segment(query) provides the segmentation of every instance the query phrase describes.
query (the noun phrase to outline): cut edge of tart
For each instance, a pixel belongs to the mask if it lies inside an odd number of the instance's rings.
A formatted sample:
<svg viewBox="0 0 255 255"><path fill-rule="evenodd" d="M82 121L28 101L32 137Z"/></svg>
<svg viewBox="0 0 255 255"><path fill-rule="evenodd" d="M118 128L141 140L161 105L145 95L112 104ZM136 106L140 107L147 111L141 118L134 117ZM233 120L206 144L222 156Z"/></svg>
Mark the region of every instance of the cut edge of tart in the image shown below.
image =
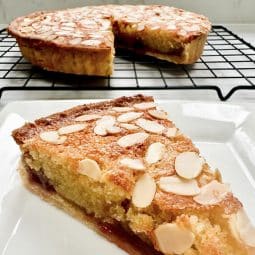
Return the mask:
<svg viewBox="0 0 255 255"><path fill-rule="evenodd" d="M26 16L20 17L11 22L8 28L9 33L16 38L23 56L29 60L32 64L39 66L47 70L67 73L106 76L112 74L113 70L114 48L114 37L116 47L124 48L132 50L142 54L148 55L178 64L189 64L193 63L201 56L207 36L211 28L209 20L204 16L173 7L156 5L106 5L104 6L92 6L56 11L45 11L32 13Z"/></svg>
<svg viewBox="0 0 255 255"><path fill-rule="evenodd" d="M47 188L43 186L38 177L31 172L27 171L23 163L20 161L19 168L19 173L21 177L23 183L26 188L33 193L38 196L43 200L56 207L64 211L71 216L78 220L86 226L93 230L100 235L104 237L111 242L116 244L120 248L124 250L129 254L136 255L142 255L145 253L149 255L160 255L161 253L154 250L151 246L144 242L138 237L122 228L119 224L115 225L103 222L95 218L92 214L88 214L85 210L71 202L65 199L54 191L53 187L47 186Z"/></svg>
<svg viewBox="0 0 255 255"><path fill-rule="evenodd" d="M13 137L20 146L22 153L22 165L20 173L26 186L45 200L63 209L79 220L91 223L98 232L104 235L110 235L109 239L131 254L206 254L212 255L221 254L245 255L253 254L255 248L254 229L246 215L241 203L232 194L229 185L222 183L219 171L212 171L191 140L180 132L173 122L167 119L167 114L158 109L152 97L138 95L131 97L124 97L108 101L78 106L37 120L33 123L28 123L13 132ZM138 237L142 244L139 249L134 247ZM113 231L108 232L112 227L121 238L117 238Z"/></svg>

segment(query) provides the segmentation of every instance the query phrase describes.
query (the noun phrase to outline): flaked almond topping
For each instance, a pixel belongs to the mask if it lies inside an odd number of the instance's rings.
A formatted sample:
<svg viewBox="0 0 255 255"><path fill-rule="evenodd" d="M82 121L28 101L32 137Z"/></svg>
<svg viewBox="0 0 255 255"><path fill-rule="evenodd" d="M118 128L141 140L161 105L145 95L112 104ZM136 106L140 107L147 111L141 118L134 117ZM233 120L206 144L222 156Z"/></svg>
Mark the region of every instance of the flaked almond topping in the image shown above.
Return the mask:
<svg viewBox="0 0 255 255"><path fill-rule="evenodd" d="M160 29L160 26L156 25L151 25L147 28L150 30L156 30Z"/></svg>
<svg viewBox="0 0 255 255"><path fill-rule="evenodd" d="M177 135L177 128L173 127L171 128L166 128L164 131L164 135L169 138L174 137Z"/></svg>
<svg viewBox="0 0 255 255"><path fill-rule="evenodd" d="M165 128L164 126L160 124L155 121L151 121L143 118L141 118L136 121L136 125L137 125L142 128L146 131L153 133L160 134L162 134Z"/></svg>
<svg viewBox="0 0 255 255"><path fill-rule="evenodd" d="M121 114L117 119L117 121L122 122L129 122L134 120L142 116L144 114L140 112L126 112L128 113Z"/></svg>
<svg viewBox="0 0 255 255"><path fill-rule="evenodd" d="M143 174L137 181L134 188L132 198L132 202L136 207L143 208L149 206L154 198L156 190L156 184L154 180L150 175L146 173L147 174Z"/></svg>
<svg viewBox="0 0 255 255"><path fill-rule="evenodd" d="M220 203L226 196L230 191L229 185L220 183L218 181L214 180L213 181L207 184L202 187L201 188L200 194L199 194L192 199L198 203L204 205L214 205Z"/></svg>
<svg viewBox="0 0 255 255"><path fill-rule="evenodd" d="M178 29L178 34L184 37L187 36L187 31L183 30L185 29L180 29L179 31Z"/></svg>
<svg viewBox="0 0 255 255"><path fill-rule="evenodd" d="M94 132L96 135L105 136L107 135L107 132L106 127L105 127L101 125L96 125L94 129Z"/></svg>
<svg viewBox="0 0 255 255"><path fill-rule="evenodd" d="M116 134L121 132L121 128L117 126L107 126L106 129L107 133L112 134Z"/></svg>
<svg viewBox="0 0 255 255"><path fill-rule="evenodd" d="M28 18L24 18L23 22L22 23L23 26L27 26L32 24L33 23L33 19Z"/></svg>
<svg viewBox="0 0 255 255"><path fill-rule="evenodd" d="M114 107L111 109L117 112L128 112L133 110L133 107Z"/></svg>
<svg viewBox="0 0 255 255"><path fill-rule="evenodd" d="M153 102L145 102L143 103L138 103L133 105L135 109L141 110L145 110L153 108L157 107L155 106L157 105Z"/></svg>
<svg viewBox="0 0 255 255"><path fill-rule="evenodd" d="M125 20L125 22L132 23L136 23L140 21L136 18L134 18L128 17L130 18L126 17Z"/></svg>
<svg viewBox="0 0 255 255"><path fill-rule="evenodd" d="M137 26L137 31L143 31L145 29L145 25L140 23L138 23Z"/></svg>
<svg viewBox="0 0 255 255"><path fill-rule="evenodd" d="M158 142L151 144L148 148L145 159L148 164L151 164L156 163L162 159L163 155L165 152L165 145L159 142Z"/></svg>
<svg viewBox="0 0 255 255"><path fill-rule="evenodd" d="M101 118L101 116L96 114L84 114L86 115L77 116L79 117L75 118L75 121L82 121L80 122L84 121L87 121L99 119Z"/></svg>
<svg viewBox="0 0 255 255"><path fill-rule="evenodd" d="M137 130L138 128L136 125L132 124L125 123L121 123L120 126L120 127L124 128L128 130Z"/></svg>
<svg viewBox="0 0 255 255"><path fill-rule="evenodd" d="M66 136L59 136L59 133L56 131L48 131L40 133L40 138L44 141L54 144L61 144L65 142L66 140Z"/></svg>
<svg viewBox="0 0 255 255"><path fill-rule="evenodd" d="M228 222L231 233L235 238L237 240L240 242L245 242L241 239L240 234L240 226L237 225L237 215L238 211L237 213L230 215L229 220L228 218ZM238 210L243 210L243 208L242 208Z"/></svg>
<svg viewBox="0 0 255 255"><path fill-rule="evenodd" d="M137 170L144 170L145 168L145 167L141 159L136 159L125 157L120 160L120 164L129 168Z"/></svg>
<svg viewBox="0 0 255 255"><path fill-rule="evenodd" d="M83 45L90 46L94 47L93 46L95 47L98 46L103 42L100 40L95 39L91 39L89 40L85 40L80 43Z"/></svg>
<svg viewBox="0 0 255 255"><path fill-rule="evenodd" d="M131 134L121 137L117 142L118 145L125 148L126 147L132 146L134 145L143 143L149 136L147 133L142 132L138 132L138 133Z"/></svg>
<svg viewBox="0 0 255 255"><path fill-rule="evenodd" d="M67 27L74 28L76 27L76 24L72 22L66 22L63 24Z"/></svg>
<svg viewBox="0 0 255 255"><path fill-rule="evenodd" d="M61 135L68 134L80 131L85 129L87 126L87 125L82 123L80 124L76 124L70 125L63 127L61 127L58 131L59 134Z"/></svg>
<svg viewBox="0 0 255 255"><path fill-rule="evenodd" d="M45 39L49 41L54 40L58 37L57 36L53 34L54 35L50 35L45 38Z"/></svg>
<svg viewBox="0 0 255 255"><path fill-rule="evenodd" d="M79 162L79 166L78 171L80 174L85 175L95 180L100 180L101 176L101 170L97 162L91 159L87 159L89 158L85 159L84 159Z"/></svg>
<svg viewBox="0 0 255 255"><path fill-rule="evenodd" d="M63 31L69 31L73 32L74 29L70 27L66 26L62 26L61 29ZM71 34L71 33L70 32L70 34Z"/></svg>
<svg viewBox="0 0 255 255"><path fill-rule="evenodd" d="M191 179L195 178L201 173L204 162L204 161L197 153L193 152L183 152L178 155L175 160L175 169L178 175L186 179Z"/></svg>
<svg viewBox="0 0 255 255"><path fill-rule="evenodd" d="M230 223L232 228L235 232L236 233L236 237L248 246L253 247L255 248L255 228L252 224L246 213L243 208L240 208L236 214L232 215Z"/></svg>
<svg viewBox="0 0 255 255"><path fill-rule="evenodd" d="M52 36L54 32L53 31L49 31L40 36L42 37L42 38L47 40L50 36Z"/></svg>
<svg viewBox="0 0 255 255"><path fill-rule="evenodd" d="M105 115L107 116L103 116L101 119L97 120L96 124L102 126L106 127L113 126L115 124L116 120L116 118L115 117L110 115Z"/></svg>
<svg viewBox="0 0 255 255"><path fill-rule="evenodd" d="M73 32L71 31L62 31L64 30L55 32L56 35L63 36L71 36Z"/></svg>
<svg viewBox="0 0 255 255"><path fill-rule="evenodd" d="M31 27L24 27L20 29L22 33L32 33L33 32L33 28Z"/></svg>
<svg viewBox="0 0 255 255"><path fill-rule="evenodd" d="M167 113L165 111L159 110L149 110L148 113L153 117L159 119L167 119L168 117Z"/></svg>
<svg viewBox="0 0 255 255"><path fill-rule="evenodd" d="M196 180L186 180L181 178L177 176L168 176L166 177L161 177L158 183L160 188L161 189L166 192L174 193L174 194L186 196L194 196L200 193L200 189L198 185Z"/></svg>
<svg viewBox="0 0 255 255"><path fill-rule="evenodd" d="M167 254L182 254L186 251L193 245L195 238L194 234L189 230L181 227L179 226L175 223L166 223L159 225L154 231L157 243L159 248L162 253Z"/></svg>
<svg viewBox="0 0 255 255"><path fill-rule="evenodd" d="M185 26L184 29L189 32L194 32L192 31L196 32L194 31L200 31L200 26L196 25L192 25L190 26Z"/></svg>
<svg viewBox="0 0 255 255"><path fill-rule="evenodd" d="M167 29L172 30L176 30L178 28L174 25L176 24L168 24Z"/></svg>

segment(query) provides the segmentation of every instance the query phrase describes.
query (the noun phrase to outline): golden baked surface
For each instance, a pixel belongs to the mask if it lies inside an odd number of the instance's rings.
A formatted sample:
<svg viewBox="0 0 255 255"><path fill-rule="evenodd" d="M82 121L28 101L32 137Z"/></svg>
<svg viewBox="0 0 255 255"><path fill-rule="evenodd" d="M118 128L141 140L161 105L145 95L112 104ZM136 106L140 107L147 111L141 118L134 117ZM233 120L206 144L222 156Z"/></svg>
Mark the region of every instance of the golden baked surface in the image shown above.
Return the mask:
<svg viewBox="0 0 255 255"><path fill-rule="evenodd" d="M13 137L20 146L23 154L23 163L27 171L38 177L44 186L53 188L58 195L84 209L102 221L114 224L118 222L158 250L165 254L208 254L213 255L222 254L246 255L253 244L242 234L236 236L236 225L243 221L235 220L243 216L242 205L233 195L228 186L222 182L218 171L214 172L202 157L190 139L181 133L163 110L159 110L151 97L139 95L131 97L124 97L109 101L79 106L29 123L13 132ZM174 243L169 248L166 236L178 236L182 241L179 246Z"/></svg>
<svg viewBox="0 0 255 255"><path fill-rule="evenodd" d="M67 46L72 46L82 48L90 47L97 48L101 48L111 46L111 37L110 35L112 30L111 19L118 23L129 24L138 31L142 31L146 29L151 30L156 30L170 33L178 40L184 42L191 41L193 37L208 33L211 27L210 23L205 16L200 15L172 7L164 6L141 6L123 5L119 6L111 5L106 6L85 7L52 12L37 12L17 19L11 23L9 28L11 33L27 38L35 39L39 39L52 42L62 47Z"/></svg>
<svg viewBox="0 0 255 255"><path fill-rule="evenodd" d="M212 26L206 17L197 14L172 7L155 5L140 5L136 6L128 5L107 5L103 6L93 6L49 12L38 12L22 17L15 19L10 25L8 30L12 35L16 37L23 54L26 57L33 63L49 70L63 71L68 73L104 75L112 74L112 64L110 56L114 54L113 42L115 33L117 46L119 44L130 49L136 49L138 46L138 52L156 57L177 63L193 63L201 55L206 38ZM101 73L97 70L86 70L91 69L88 64L82 68L78 67L75 69L59 67L57 61L50 65L45 61L45 57L52 58L50 52L43 54L40 50L44 46L51 47L62 51L58 54L67 54L68 51L78 51L82 54L99 52L108 52L109 56L107 64L111 67ZM79 56L75 56L76 61L82 61ZM71 57L65 63L72 62ZM94 59L94 63L90 63L92 66L97 60ZM192 51L197 51L195 55ZM87 54L86 58L90 58ZM28 49L33 52L28 52Z"/></svg>

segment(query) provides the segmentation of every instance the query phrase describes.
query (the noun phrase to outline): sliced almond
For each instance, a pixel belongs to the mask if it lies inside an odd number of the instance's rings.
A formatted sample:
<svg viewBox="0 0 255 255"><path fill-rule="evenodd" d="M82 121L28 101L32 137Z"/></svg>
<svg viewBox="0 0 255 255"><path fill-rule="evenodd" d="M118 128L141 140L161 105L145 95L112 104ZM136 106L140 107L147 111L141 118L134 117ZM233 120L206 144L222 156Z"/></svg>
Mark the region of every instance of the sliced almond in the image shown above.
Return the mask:
<svg viewBox="0 0 255 255"><path fill-rule="evenodd" d="M228 220L229 227L232 235L233 235L235 239L242 243L243 243L243 241L240 236L239 230L239 226L237 224L237 213L230 215L230 216Z"/></svg>
<svg viewBox="0 0 255 255"><path fill-rule="evenodd" d="M129 122L134 120L142 116L144 114L141 112L126 112L128 113L121 114L117 119L117 121L122 122Z"/></svg>
<svg viewBox="0 0 255 255"><path fill-rule="evenodd" d="M82 124L76 124L70 125L63 127L61 127L58 131L58 132L60 135L69 134L71 133L78 132L85 129L88 126L84 123L80 123Z"/></svg>
<svg viewBox="0 0 255 255"><path fill-rule="evenodd" d="M95 47L98 46L103 42L101 40L93 39L89 40L85 40L80 43L83 45Z"/></svg>
<svg viewBox="0 0 255 255"><path fill-rule="evenodd" d="M173 24L168 24L167 29L172 30L176 30L178 28Z"/></svg>
<svg viewBox="0 0 255 255"><path fill-rule="evenodd" d="M162 134L165 128L164 126L160 124L155 121L151 121L146 119L141 118L136 121L136 125L137 125L142 128L146 131L153 133L160 134Z"/></svg>
<svg viewBox="0 0 255 255"><path fill-rule="evenodd" d="M157 107L155 106L157 105L153 102L145 102L143 103L138 103L133 105L135 109L141 110L145 110L153 108Z"/></svg>
<svg viewBox="0 0 255 255"><path fill-rule="evenodd" d="M138 128L136 125L132 124L124 123L120 123L120 127L124 128L128 130L137 130Z"/></svg>
<svg viewBox="0 0 255 255"><path fill-rule="evenodd" d="M159 119L167 119L168 117L167 113L165 111L159 110L149 110L148 112L151 116L156 118Z"/></svg>
<svg viewBox="0 0 255 255"><path fill-rule="evenodd" d="M48 131L40 133L40 138L44 141L54 144L61 144L65 142L66 140L66 136L59 136L59 133L56 131Z"/></svg>
<svg viewBox="0 0 255 255"><path fill-rule="evenodd" d="M128 112L133 110L133 107L113 107L112 110L114 110L116 112Z"/></svg>
<svg viewBox="0 0 255 255"><path fill-rule="evenodd" d="M175 137L177 133L177 128L173 127L172 128L168 128L164 130L164 135L169 138L171 137Z"/></svg>
<svg viewBox="0 0 255 255"><path fill-rule="evenodd" d="M145 168L145 167L141 159L134 159L126 157L120 160L120 164L129 168L137 170L144 170Z"/></svg>
<svg viewBox="0 0 255 255"><path fill-rule="evenodd" d="M102 125L96 125L94 129L94 132L96 135L105 136L107 135L107 132L106 127L105 127Z"/></svg>
<svg viewBox="0 0 255 255"><path fill-rule="evenodd" d="M75 38L74 38L70 40L69 39L69 44L74 45L78 45L82 42L82 38L77 37Z"/></svg>
<svg viewBox="0 0 255 255"><path fill-rule="evenodd" d="M132 146L134 145L143 143L148 137L149 135L146 133L142 132L138 132L138 133L131 134L121 137L117 142L118 145L125 148L126 147Z"/></svg>
<svg viewBox="0 0 255 255"><path fill-rule="evenodd" d="M195 238L194 234L189 230L187 229L182 228L175 223L165 223L160 225L154 230L154 231L156 238L157 243L159 248L162 253L167 254L182 254L186 251L193 245Z"/></svg>
<svg viewBox="0 0 255 255"><path fill-rule="evenodd" d="M121 128L116 126L110 126L106 127L106 129L107 133L112 134L116 134L121 132Z"/></svg>
<svg viewBox="0 0 255 255"><path fill-rule="evenodd" d="M161 160L165 151L165 145L159 142L158 142L151 144L148 149L146 155L145 159L148 164L152 164L157 162Z"/></svg>
<svg viewBox="0 0 255 255"><path fill-rule="evenodd" d="M143 31L145 29L145 25L140 23L138 23L137 27L137 31Z"/></svg>
<svg viewBox="0 0 255 255"><path fill-rule="evenodd" d="M80 174L85 175L95 180L100 180L101 176L101 170L97 162L91 159L87 159L89 158L85 159L84 159L79 162L79 166L78 171Z"/></svg>
<svg viewBox="0 0 255 255"><path fill-rule="evenodd" d="M220 203L226 196L230 191L229 185L220 183L217 181L213 180L213 181L205 185L201 188L200 194L199 194L192 199L198 203L204 205L214 205Z"/></svg>
<svg viewBox="0 0 255 255"><path fill-rule="evenodd" d="M232 232L237 239L244 243L248 246L253 247L255 248L255 228L251 223L251 222L243 208L240 208L236 214L231 215L230 221L230 225Z"/></svg>
<svg viewBox="0 0 255 255"><path fill-rule="evenodd" d="M59 135L57 131L48 131L40 133L40 138L43 140L47 142L49 141L52 142L50 141L54 141L58 140L59 136Z"/></svg>
<svg viewBox="0 0 255 255"><path fill-rule="evenodd" d="M160 29L160 26L151 24L150 25L148 28L151 30L156 30Z"/></svg>
<svg viewBox="0 0 255 255"><path fill-rule="evenodd" d="M107 127L112 126L116 123L116 119L115 117L110 115L105 115L107 116L103 116L101 119L97 120L96 124L102 126Z"/></svg>
<svg viewBox="0 0 255 255"><path fill-rule="evenodd" d="M63 24L67 27L74 28L76 27L76 24L72 22L66 22Z"/></svg>
<svg viewBox="0 0 255 255"><path fill-rule="evenodd" d="M154 198L156 190L156 184L154 180L150 175L146 173L140 177L136 183L133 191L132 200L133 204L137 207L142 208L149 206Z"/></svg>
<svg viewBox="0 0 255 255"><path fill-rule="evenodd" d="M166 177L161 177L158 183L160 188L161 189L166 192L174 193L174 194L186 196L194 196L199 194L200 193L200 189L198 185L196 180L188 180L182 179L177 176L170 176Z"/></svg>
<svg viewBox="0 0 255 255"><path fill-rule="evenodd" d="M182 177L187 179L191 179L195 178L201 173L204 161L197 153L193 152L183 152L178 155L175 160L175 169L178 175Z"/></svg>
<svg viewBox="0 0 255 255"><path fill-rule="evenodd" d="M77 116L79 117L75 118L75 121L87 121L99 119L101 118L101 116L96 114L84 114L86 115Z"/></svg>

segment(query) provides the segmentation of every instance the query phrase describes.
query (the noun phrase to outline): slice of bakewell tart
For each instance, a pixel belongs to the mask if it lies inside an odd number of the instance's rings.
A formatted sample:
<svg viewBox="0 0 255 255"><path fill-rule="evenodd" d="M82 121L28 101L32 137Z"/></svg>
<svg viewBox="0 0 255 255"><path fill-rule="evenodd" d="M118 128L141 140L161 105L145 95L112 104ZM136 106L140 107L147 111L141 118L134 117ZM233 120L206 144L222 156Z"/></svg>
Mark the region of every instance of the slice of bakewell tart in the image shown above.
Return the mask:
<svg viewBox="0 0 255 255"><path fill-rule="evenodd" d="M255 230L247 217L241 204L231 191L229 185L223 183L219 172L211 169L190 139L181 133L163 110L158 109L152 97L138 95L130 97L123 97L109 101L83 105L28 123L13 132L13 136L22 151L21 176L26 187L50 203L60 208L93 228L98 232L131 254L151 254L220 255L240 255L255 254Z"/></svg>

